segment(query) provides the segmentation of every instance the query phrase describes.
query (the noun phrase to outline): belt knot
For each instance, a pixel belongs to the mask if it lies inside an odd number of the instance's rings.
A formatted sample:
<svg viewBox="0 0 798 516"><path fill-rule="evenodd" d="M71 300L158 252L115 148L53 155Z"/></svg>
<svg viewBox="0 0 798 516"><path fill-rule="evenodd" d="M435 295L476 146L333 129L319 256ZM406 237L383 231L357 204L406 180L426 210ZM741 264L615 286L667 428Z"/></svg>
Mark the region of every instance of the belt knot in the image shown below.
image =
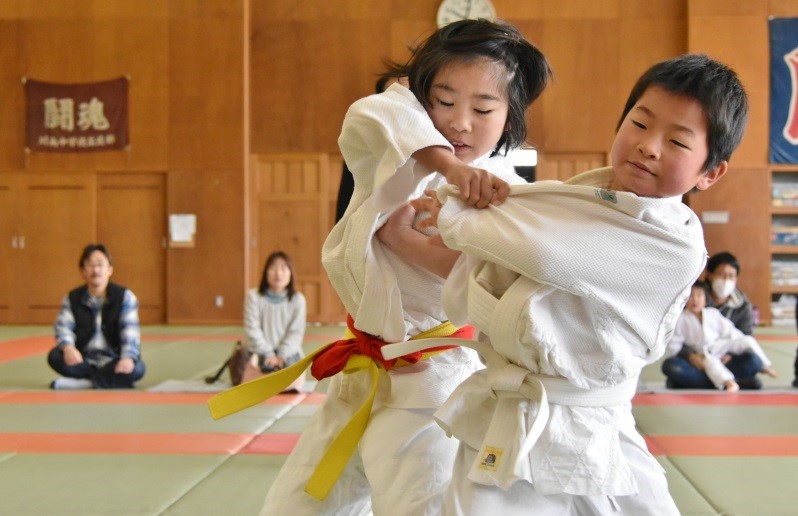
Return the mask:
<svg viewBox="0 0 798 516"><path fill-rule="evenodd" d="M347 327L352 336L335 341L328 347L314 358L310 373L318 380L333 376L343 370L351 357L356 354L368 357L378 363L387 371L392 369L399 359L384 360L380 348L387 343L375 336L359 330L355 328L353 318L348 314L347 319ZM401 357L409 363L417 363L421 358L421 352Z"/></svg>

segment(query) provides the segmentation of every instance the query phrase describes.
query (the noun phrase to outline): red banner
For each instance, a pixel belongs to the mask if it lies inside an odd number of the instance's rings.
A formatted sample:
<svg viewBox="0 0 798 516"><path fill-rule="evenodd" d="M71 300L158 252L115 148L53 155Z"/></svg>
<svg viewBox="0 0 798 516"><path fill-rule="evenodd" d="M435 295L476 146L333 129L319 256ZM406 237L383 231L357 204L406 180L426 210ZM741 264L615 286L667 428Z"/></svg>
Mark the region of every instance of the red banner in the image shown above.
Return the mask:
<svg viewBox="0 0 798 516"><path fill-rule="evenodd" d="M27 79L24 83L26 99L26 148L31 151L54 152L85 152L126 149L129 144L128 121L128 78L122 77L117 79L94 83L66 84L50 83Z"/></svg>

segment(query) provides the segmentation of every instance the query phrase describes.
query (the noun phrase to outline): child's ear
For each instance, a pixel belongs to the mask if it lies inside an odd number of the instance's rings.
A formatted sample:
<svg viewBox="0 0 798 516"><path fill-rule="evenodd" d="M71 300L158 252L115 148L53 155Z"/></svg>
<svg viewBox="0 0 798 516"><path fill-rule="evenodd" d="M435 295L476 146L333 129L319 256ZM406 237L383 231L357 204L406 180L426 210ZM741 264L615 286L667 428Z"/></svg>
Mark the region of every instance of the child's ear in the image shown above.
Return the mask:
<svg viewBox="0 0 798 516"><path fill-rule="evenodd" d="M712 169L702 173L695 187L697 190L705 190L707 189L724 176L728 169L728 162L724 160L720 162L717 166Z"/></svg>

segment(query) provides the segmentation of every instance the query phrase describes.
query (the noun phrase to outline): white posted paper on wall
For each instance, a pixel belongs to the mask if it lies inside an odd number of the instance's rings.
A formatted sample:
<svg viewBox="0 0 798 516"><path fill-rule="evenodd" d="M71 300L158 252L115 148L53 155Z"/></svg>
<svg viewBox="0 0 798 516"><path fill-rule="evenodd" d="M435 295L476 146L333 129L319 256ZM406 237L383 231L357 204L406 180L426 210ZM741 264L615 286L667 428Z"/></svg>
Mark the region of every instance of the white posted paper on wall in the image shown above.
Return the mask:
<svg viewBox="0 0 798 516"><path fill-rule="evenodd" d="M194 240L194 236L196 232L196 214L170 214L169 217L170 244L178 246L193 245Z"/></svg>

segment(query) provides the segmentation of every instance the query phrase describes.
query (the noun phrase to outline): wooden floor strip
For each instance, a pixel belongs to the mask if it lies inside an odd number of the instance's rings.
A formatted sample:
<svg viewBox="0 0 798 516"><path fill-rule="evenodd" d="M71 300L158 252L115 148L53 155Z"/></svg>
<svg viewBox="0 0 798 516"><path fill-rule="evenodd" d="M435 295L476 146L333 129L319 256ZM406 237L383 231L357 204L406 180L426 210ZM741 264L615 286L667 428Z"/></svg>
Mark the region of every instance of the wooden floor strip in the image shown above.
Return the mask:
<svg viewBox="0 0 798 516"><path fill-rule="evenodd" d="M288 433L267 433L255 436L247 433L0 433L0 452L19 453L84 454L235 454L288 455L296 443L300 434ZM746 457L750 456L773 457L798 457L798 436L737 436L651 435L644 437L652 454L663 456Z"/></svg>
<svg viewBox="0 0 798 516"><path fill-rule="evenodd" d="M265 433L257 436L241 450L241 454L280 455L288 455L295 446L300 434L288 433Z"/></svg>
<svg viewBox="0 0 798 516"><path fill-rule="evenodd" d="M244 338L242 334L210 334L206 335L202 334L146 334L142 336L142 344L146 345L147 341L187 342L195 341L200 342L230 341L231 344ZM344 334L343 328L340 333L328 334L306 334L302 340L312 342L329 342L339 338ZM53 338L49 337L51 344Z"/></svg>
<svg viewBox="0 0 798 516"><path fill-rule="evenodd" d="M727 456L731 457L748 456L781 456L798 457L798 436L725 436L714 435L710 436L682 435L678 436L670 435L650 435L645 438L652 455L681 456Z"/></svg>
<svg viewBox="0 0 798 516"><path fill-rule="evenodd" d="M5 452L53 454L235 454L252 440L253 435L244 433L0 433L0 451Z"/></svg>
<svg viewBox="0 0 798 516"><path fill-rule="evenodd" d="M55 344L52 336L37 336L35 337L27 337L9 340L0 342L0 364L14 360L36 356L44 356Z"/></svg>
<svg viewBox="0 0 798 516"><path fill-rule="evenodd" d="M243 334L143 334L141 340L144 347L148 341L153 342L159 342L161 341L178 343L193 342L230 342L231 345L237 341L243 339Z"/></svg>
<svg viewBox="0 0 798 516"><path fill-rule="evenodd" d="M53 336L33 336L15 339L0 341L0 365L15 360L38 356L45 356L55 344ZM242 335L207 335L193 334L191 335L146 335L142 337L142 345L146 347L147 341L188 342L203 342L226 341L234 342L241 339ZM331 335L326 334L312 335L305 335L304 341L315 342L328 343L340 338L343 333Z"/></svg>
<svg viewBox="0 0 798 516"><path fill-rule="evenodd" d="M759 341L766 342L777 341L781 341L785 342L794 343L798 342L798 335L755 335L755 338Z"/></svg>
<svg viewBox="0 0 798 516"><path fill-rule="evenodd" d="M214 393L188 393L108 390L86 390L84 391L0 391L0 404L205 404ZM293 405L300 404L318 405L324 402L324 394L316 393L302 393L298 394L279 394L263 403L271 405Z"/></svg>
<svg viewBox="0 0 798 516"><path fill-rule="evenodd" d="M633 399L633 405L643 406L648 405L720 405L743 406L789 406L798 405L798 389L793 393L769 393L762 391L755 391L733 394L710 390L705 393L697 393L693 392L681 394L673 393L637 394Z"/></svg>

